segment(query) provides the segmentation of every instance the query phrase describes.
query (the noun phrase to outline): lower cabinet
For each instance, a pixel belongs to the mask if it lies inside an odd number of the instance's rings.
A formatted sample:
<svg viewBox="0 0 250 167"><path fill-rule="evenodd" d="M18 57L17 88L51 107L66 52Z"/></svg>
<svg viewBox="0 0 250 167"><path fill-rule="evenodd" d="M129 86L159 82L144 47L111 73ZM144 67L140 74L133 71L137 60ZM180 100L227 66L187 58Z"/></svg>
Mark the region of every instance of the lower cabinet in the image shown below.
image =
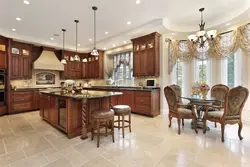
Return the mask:
<svg viewBox="0 0 250 167"><path fill-rule="evenodd" d="M39 92L35 90L29 91L31 90L24 90L26 91L10 92L9 94L10 98L10 102L9 105L10 105L9 109L9 113L11 114L16 113L29 111L36 110L39 108L38 102L39 100Z"/></svg>
<svg viewBox="0 0 250 167"><path fill-rule="evenodd" d="M45 95L41 95L40 98L40 115L45 119L49 121L53 124L58 124L58 111L57 98L54 96Z"/></svg>

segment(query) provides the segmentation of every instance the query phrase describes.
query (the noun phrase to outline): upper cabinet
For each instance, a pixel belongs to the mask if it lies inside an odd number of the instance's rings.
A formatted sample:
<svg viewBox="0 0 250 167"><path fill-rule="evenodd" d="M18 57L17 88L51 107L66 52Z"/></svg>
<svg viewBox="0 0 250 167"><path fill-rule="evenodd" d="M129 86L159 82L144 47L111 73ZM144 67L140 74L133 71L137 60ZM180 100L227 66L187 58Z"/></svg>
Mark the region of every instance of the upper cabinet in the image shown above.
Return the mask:
<svg viewBox="0 0 250 167"><path fill-rule="evenodd" d="M31 59L32 45L16 42L11 41L10 52L10 65L9 69L10 73L10 79L31 79L31 75L32 67Z"/></svg>
<svg viewBox="0 0 250 167"><path fill-rule="evenodd" d="M7 67L7 47L6 49L7 43L7 39L1 36L0 37L0 69L6 69Z"/></svg>
<svg viewBox="0 0 250 167"><path fill-rule="evenodd" d="M137 38L131 40L133 44L133 61L134 59L133 66L133 76L136 77L158 77L160 74L160 67L159 69L160 63L160 39L161 35L159 33L155 32L154 33L148 34L148 35Z"/></svg>
<svg viewBox="0 0 250 167"><path fill-rule="evenodd" d="M65 71L61 72L61 78L64 79L103 79L104 77L104 72L103 68L104 60L104 53L103 51L99 51L100 56L91 56L90 54L84 53L80 53L79 55L81 59L80 58L80 62L74 61L74 59L73 59L75 54L74 52L64 51L64 55L63 57L67 60L67 64L64 65L64 70Z"/></svg>

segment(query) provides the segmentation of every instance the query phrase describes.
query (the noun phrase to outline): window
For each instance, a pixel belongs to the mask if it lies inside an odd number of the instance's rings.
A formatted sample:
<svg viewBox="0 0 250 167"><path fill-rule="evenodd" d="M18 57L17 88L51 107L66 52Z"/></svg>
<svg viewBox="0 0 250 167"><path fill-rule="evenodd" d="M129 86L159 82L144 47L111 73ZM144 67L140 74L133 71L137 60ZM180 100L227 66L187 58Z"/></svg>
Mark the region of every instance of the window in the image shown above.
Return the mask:
<svg viewBox="0 0 250 167"><path fill-rule="evenodd" d="M197 82L204 84L202 83L209 84L210 78L210 67L209 69L210 65L210 60L196 60L195 63L195 81L199 81Z"/></svg>
<svg viewBox="0 0 250 167"><path fill-rule="evenodd" d="M133 54L130 50L130 52L120 53L114 56L114 75L113 77L116 84L121 85L128 85L133 84L134 79L133 76Z"/></svg>
<svg viewBox="0 0 250 167"><path fill-rule="evenodd" d="M179 60L177 60L176 71L177 81L176 79L176 84L180 86L181 87L182 87L183 79L182 63L180 60Z"/></svg>
<svg viewBox="0 0 250 167"><path fill-rule="evenodd" d="M235 75L234 77L235 71L235 57L233 56L231 56L227 58L227 70L228 74L227 75L227 84L229 87L233 87L235 84L234 79L235 81Z"/></svg>

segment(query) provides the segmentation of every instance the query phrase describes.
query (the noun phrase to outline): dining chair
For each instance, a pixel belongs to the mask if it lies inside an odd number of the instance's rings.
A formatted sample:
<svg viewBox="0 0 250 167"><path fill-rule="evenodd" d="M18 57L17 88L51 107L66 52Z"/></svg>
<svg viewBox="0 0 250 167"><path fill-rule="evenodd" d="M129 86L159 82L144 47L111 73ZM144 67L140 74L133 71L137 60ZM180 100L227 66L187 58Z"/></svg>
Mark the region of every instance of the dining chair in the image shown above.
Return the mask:
<svg viewBox="0 0 250 167"><path fill-rule="evenodd" d="M216 84L218 85L214 85L211 89L211 97L212 97L218 101L216 101L214 102L210 108L209 106L209 111L215 111L219 109L223 109L224 107L224 102L223 102L226 94L229 90L229 87L225 85L221 84ZM217 127L216 121L215 123L215 127Z"/></svg>
<svg viewBox="0 0 250 167"><path fill-rule="evenodd" d="M172 122L171 122L173 117L177 118L178 126L178 134L180 134L180 125L181 119L193 119L194 121L194 128L196 133L198 133L197 128L197 117L195 113L194 106L190 104L188 104L187 103L186 108L180 107L180 104L178 103L177 96L176 92L169 86L168 86L164 88L164 91L165 97L167 101L169 109L169 127L171 127ZM187 108L188 106L193 109L189 109ZM182 107L184 105L182 104L181 104Z"/></svg>
<svg viewBox="0 0 250 167"><path fill-rule="evenodd" d="M224 106L223 110L218 110L211 112L208 110L210 106L208 105L207 104L206 109L203 120L204 125L204 129L203 131L205 135L206 131L206 124L207 120L213 122L217 122L221 124L221 141L224 142L224 135L225 125L228 124L237 124L239 125L238 132L238 136L241 141L243 138L241 135L241 131L243 126L241 118L242 110L247 99L249 94L249 92L247 88L240 86L239 86L229 90L226 94L224 100Z"/></svg>
<svg viewBox="0 0 250 167"><path fill-rule="evenodd" d="M179 103L180 107L184 108L188 105L183 104L182 97L181 99L182 94L182 90L180 86L175 84L170 85L170 87L175 91L177 98L177 102ZM184 119L182 119L182 126L184 126Z"/></svg>

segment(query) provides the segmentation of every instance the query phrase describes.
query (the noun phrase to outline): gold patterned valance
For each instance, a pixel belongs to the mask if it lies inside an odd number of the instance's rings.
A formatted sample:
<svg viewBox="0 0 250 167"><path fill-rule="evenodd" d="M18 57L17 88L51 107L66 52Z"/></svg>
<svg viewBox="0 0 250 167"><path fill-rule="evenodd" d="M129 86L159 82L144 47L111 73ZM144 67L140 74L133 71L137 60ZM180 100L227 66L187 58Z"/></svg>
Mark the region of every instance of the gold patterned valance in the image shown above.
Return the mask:
<svg viewBox="0 0 250 167"><path fill-rule="evenodd" d="M205 42L205 47L200 48L198 43L194 44L191 41L187 40L177 40L171 41L170 39L166 39L166 43L167 42L169 47L168 48L169 51L168 56L169 56L168 61L168 73L170 74L172 71L178 59L181 61L190 61L194 58L201 60L207 60L213 57L220 58L226 58L233 55L239 48L243 51L244 55L250 55L250 23L239 27L235 30L225 33L216 36L213 40Z"/></svg>

